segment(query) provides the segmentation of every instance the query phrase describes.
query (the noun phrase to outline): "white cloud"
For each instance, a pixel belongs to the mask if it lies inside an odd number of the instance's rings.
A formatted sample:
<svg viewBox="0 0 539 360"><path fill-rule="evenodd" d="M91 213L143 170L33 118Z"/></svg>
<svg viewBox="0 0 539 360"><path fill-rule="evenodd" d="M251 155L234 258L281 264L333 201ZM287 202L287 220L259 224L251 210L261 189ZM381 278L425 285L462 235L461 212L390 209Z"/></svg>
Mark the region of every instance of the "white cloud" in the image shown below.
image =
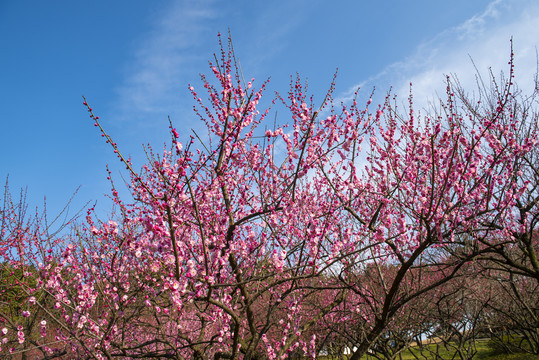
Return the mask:
<svg viewBox="0 0 539 360"><path fill-rule="evenodd" d="M439 95L443 97L445 91L444 75L456 74L464 88L472 90L476 88L476 71L474 64L482 76L488 76L489 67L496 76L502 71L507 74L509 69L508 62L510 55L510 39L513 38L515 57L516 81L524 91L530 91L534 85L533 81L537 66L536 50L539 40L539 4L532 0L495 0L490 3L482 13L473 16L463 23L439 34L427 42L420 44L412 55L401 62L390 65L381 73L361 83L363 88L376 85L378 89L387 89L391 85L402 102L406 101L410 89L409 84L413 84L414 103L418 108L425 107ZM357 86L341 96L346 100ZM378 100L383 100L384 93L378 92Z"/></svg>
<svg viewBox="0 0 539 360"><path fill-rule="evenodd" d="M210 1L185 0L176 2L156 15L152 30L140 41L140 45L135 49L133 59L127 66L124 82L117 89L118 97L114 107L114 118L121 119L137 120L155 118L155 115L166 116L172 109L177 108L180 96L186 94L187 76L190 72L194 58L194 48L198 46L207 31L207 22L215 17Z"/></svg>

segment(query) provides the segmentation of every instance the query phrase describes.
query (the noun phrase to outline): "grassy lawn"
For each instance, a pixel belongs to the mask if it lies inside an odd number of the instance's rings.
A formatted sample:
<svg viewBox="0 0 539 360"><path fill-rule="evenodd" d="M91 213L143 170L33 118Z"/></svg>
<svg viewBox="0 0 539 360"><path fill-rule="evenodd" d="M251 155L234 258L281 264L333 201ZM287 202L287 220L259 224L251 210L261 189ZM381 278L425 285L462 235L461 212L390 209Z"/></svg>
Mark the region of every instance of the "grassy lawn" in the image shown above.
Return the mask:
<svg viewBox="0 0 539 360"><path fill-rule="evenodd" d="M479 340L476 344L477 352L473 358L479 360L539 360L539 355L535 355L523 353L519 353L507 354L503 353L499 350L492 347L488 340ZM420 354L418 348L414 347L403 352L400 359L405 360L422 360L459 359L458 355L455 356L455 352L447 349L442 345L440 343L438 350L439 357L435 357L436 349L436 344L424 346L431 351L424 351ZM362 360L376 360L376 358L372 356L367 355L362 357ZM327 357L323 360L334 360L330 357Z"/></svg>
<svg viewBox="0 0 539 360"><path fill-rule="evenodd" d="M481 341L481 340L476 343L477 352L473 358L479 360L538 360L539 356L530 354L519 353L513 354L505 354L492 348L487 340ZM418 359L433 360L437 359L435 355L436 350L435 345L429 345L433 355L429 355L426 351L420 355L418 351L414 349L403 352L402 356L402 360L414 360ZM454 351L446 350L444 346L440 345L438 354L441 356L438 359L459 359L458 354L456 357ZM412 354L413 351L417 356L417 357ZM363 358L367 360L368 356Z"/></svg>

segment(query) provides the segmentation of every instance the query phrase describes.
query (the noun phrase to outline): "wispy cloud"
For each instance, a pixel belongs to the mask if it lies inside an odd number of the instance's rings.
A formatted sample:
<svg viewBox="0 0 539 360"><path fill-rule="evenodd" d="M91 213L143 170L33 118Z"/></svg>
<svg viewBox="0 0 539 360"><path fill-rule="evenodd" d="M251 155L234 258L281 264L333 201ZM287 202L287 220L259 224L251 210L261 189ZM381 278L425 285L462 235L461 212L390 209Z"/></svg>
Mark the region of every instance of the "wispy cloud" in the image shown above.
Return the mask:
<svg viewBox="0 0 539 360"><path fill-rule="evenodd" d="M242 57L244 65L248 66L251 72L264 78L269 76L268 71L269 67L273 72L276 66L275 59L292 46L292 41L293 35L309 16L312 11L314 6L312 0L284 1L277 6L272 2L261 2L256 9L250 12L251 18L241 22L248 24L246 28L244 24L236 24L232 34L233 38L242 40L240 52L249 56ZM233 33L238 29L242 29L243 33Z"/></svg>
<svg viewBox="0 0 539 360"><path fill-rule="evenodd" d="M125 80L117 89L118 96L114 106L115 118L121 120L138 121L170 113L171 109L177 108L180 95L186 94L187 76L192 74L193 61L195 57L196 49L206 36L208 31L207 22L215 18L215 14L211 6L211 1L184 0L177 2L173 2L170 6L155 14L153 29L140 40L140 44L135 48L133 59L127 64Z"/></svg>
<svg viewBox="0 0 539 360"><path fill-rule="evenodd" d="M363 88L375 86L384 89L392 87L401 100L406 100L412 82L415 105L425 107L438 96L444 96L444 75L456 75L464 87L473 90L476 85L476 68L483 76L491 68L495 75L503 71L507 73L509 69L507 63L510 56L510 39L513 38L517 81L524 91L530 90L537 67L536 51L539 39L539 4L532 0L494 0L482 12L473 16L464 22L437 35L428 41L419 45L414 53L403 61L390 65L382 72L358 84ZM357 86L342 94L341 99L350 98Z"/></svg>

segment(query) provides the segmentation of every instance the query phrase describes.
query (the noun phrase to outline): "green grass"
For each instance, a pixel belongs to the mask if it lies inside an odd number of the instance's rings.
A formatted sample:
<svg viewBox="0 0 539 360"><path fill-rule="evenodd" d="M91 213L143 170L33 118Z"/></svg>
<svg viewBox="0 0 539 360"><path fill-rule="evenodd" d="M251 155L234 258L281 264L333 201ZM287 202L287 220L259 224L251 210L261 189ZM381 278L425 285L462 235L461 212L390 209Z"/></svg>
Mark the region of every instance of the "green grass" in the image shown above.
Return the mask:
<svg viewBox="0 0 539 360"><path fill-rule="evenodd" d="M473 358L475 360L539 360L539 355L536 355L524 353L517 353L509 354L503 353L503 351L488 340L480 340L476 342L476 348L477 352ZM430 354L426 351L423 352L423 356L418 356L419 359L431 360L435 360L436 345L432 344L430 345L424 346L433 352ZM440 344L438 353L441 359L452 359L455 351L446 350L444 346ZM412 351L418 355L418 348L413 346L412 350L407 350L402 353L402 360L418 360L412 353ZM364 355L361 360L372 360L376 359L374 356ZM325 357L324 360L335 360L331 357ZM457 356L455 359L459 359Z"/></svg>
<svg viewBox="0 0 539 360"><path fill-rule="evenodd" d="M476 348L477 352L473 358L479 360L539 360L539 356L537 355L523 353L505 354L501 350L496 348L487 340L480 340L476 342ZM442 359L452 359L455 351L446 350L444 346L440 344L439 349L439 354ZM413 356L410 350L405 350L402 355L402 360L416 360L417 358ZM437 359L434 355L429 356L426 351L424 354L427 355L426 359ZM434 353L436 349L436 345L428 345ZM362 359L368 360L368 356ZM456 359L459 359L457 355Z"/></svg>

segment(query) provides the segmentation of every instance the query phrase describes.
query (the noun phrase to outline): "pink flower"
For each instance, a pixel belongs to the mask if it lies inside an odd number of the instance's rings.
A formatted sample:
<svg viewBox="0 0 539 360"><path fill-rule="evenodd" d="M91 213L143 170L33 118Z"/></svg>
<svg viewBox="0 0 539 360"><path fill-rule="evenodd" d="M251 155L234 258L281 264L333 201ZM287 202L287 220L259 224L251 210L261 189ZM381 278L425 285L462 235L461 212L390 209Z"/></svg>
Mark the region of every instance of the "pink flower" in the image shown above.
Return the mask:
<svg viewBox="0 0 539 360"><path fill-rule="evenodd" d="M46 324L47 324L46 320L42 320L40 324L41 325L40 329L40 333L41 337L45 337L46 335Z"/></svg>
<svg viewBox="0 0 539 360"><path fill-rule="evenodd" d="M18 331L17 336L18 334L18 340L19 344L23 344L25 340L24 335L25 334L21 331Z"/></svg>

